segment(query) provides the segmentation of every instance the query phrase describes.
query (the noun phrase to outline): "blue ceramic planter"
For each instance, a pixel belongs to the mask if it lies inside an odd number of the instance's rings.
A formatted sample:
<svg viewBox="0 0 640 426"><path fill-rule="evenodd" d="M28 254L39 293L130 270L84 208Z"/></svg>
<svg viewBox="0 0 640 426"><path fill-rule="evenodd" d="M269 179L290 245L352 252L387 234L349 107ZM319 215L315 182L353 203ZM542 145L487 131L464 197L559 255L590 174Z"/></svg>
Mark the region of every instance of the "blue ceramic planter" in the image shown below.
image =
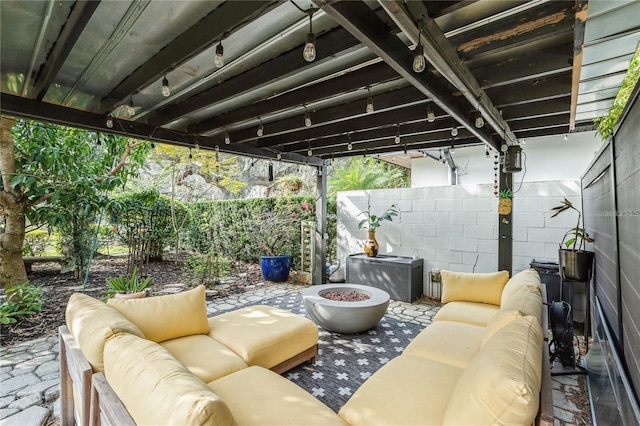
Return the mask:
<svg viewBox="0 0 640 426"><path fill-rule="evenodd" d="M264 278L269 281L278 282L285 282L288 278L291 265L291 255L282 255L280 256L261 256L261 271Z"/></svg>

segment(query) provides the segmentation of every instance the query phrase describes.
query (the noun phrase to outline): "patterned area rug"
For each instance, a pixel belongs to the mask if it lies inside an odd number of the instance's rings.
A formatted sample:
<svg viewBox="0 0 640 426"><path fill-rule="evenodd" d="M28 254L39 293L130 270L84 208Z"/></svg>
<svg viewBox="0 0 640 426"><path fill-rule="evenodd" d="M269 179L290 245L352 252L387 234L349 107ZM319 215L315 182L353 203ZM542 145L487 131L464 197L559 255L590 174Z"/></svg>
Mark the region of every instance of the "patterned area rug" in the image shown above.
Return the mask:
<svg viewBox="0 0 640 426"><path fill-rule="evenodd" d="M283 376L302 387L336 412L340 409L363 382L385 364L400 354L408 344L425 327L416 323L399 321L385 315L375 327L363 333L352 335L330 333L319 327L319 354L315 365L307 362L283 374ZM259 303L276 307L307 316L301 294L296 292L265 300Z"/></svg>

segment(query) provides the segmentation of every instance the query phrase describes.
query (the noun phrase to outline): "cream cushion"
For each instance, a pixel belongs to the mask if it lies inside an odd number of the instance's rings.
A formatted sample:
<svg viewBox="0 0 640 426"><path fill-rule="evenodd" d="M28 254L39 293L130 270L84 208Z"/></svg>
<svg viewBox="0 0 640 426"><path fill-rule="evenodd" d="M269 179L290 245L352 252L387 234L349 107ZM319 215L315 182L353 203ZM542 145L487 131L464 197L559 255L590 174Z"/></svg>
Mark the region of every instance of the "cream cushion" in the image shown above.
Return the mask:
<svg viewBox="0 0 640 426"><path fill-rule="evenodd" d="M512 321L518 318L522 317L522 313L517 310L500 310L489 322L484 329L484 332L481 341L481 347L498 331L507 324Z"/></svg>
<svg viewBox="0 0 640 426"><path fill-rule="evenodd" d="M206 335L198 334L164 341L159 344L166 349L179 361L184 365L196 376L206 383L237 371L249 367L246 363L231 350L217 341Z"/></svg>
<svg viewBox="0 0 640 426"><path fill-rule="evenodd" d="M476 273L456 272L445 270L441 270L442 288L442 302L458 301L475 302L496 305L500 306L502 291L509 278L509 271L502 271L490 273Z"/></svg>
<svg viewBox="0 0 640 426"><path fill-rule="evenodd" d="M140 329L116 310L99 300L81 293L75 293L70 296L66 309L65 318L67 327L91 366L94 372L104 372L103 354L105 342L114 335L118 333L129 333L141 337L145 337Z"/></svg>
<svg viewBox="0 0 640 426"><path fill-rule="evenodd" d="M465 369L480 349L485 330L481 327L464 323L444 321L438 321L433 323L417 335L405 349L403 354L426 358L456 367L461 369Z"/></svg>
<svg viewBox="0 0 640 426"><path fill-rule="evenodd" d="M233 415L236 424L249 426L288 425L334 425L347 426L337 414L299 386L272 371L259 367L251 367L217 380L208 384L213 392L223 398Z"/></svg>
<svg viewBox="0 0 640 426"><path fill-rule="evenodd" d="M542 295L539 274L533 269L527 269L517 274L509 280L504 289L501 300L501 309L506 310L519 310L524 315L534 315L541 323L542 307Z"/></svg>
<svg viewBox="0 0 640 426"><path fill-rule="evenodd" d="M449 302L438 311L434 318L434 322L439 321L445 321L462 322L483 327L486 326L496 313L499 312L500 308L494 305L470 302Z"/></svg>
<svg viewBox="0 0 640 426"><path fill-rule="evenodd" d="M463 370L431 360L407 355L402 355L392 360L366 380L341 409L338 414L350 425L432 425L441 424L452 392Z"/></svg>
<svg viewBox="0 0 640 426"><path fill-rule="evenodd" d="M137 425L230 425L234 424L232 415L224 401L219 397L202 381L195 376L166 350L156 343L127 334L120 334L112 338L106 343L104 356L105 368L105 377Z"/></svg>
<svg viewBox="0 0 640 426"><path fill-rule="evenodd" d="M147 339L155 342L159 342L180 337L198 334L206 334L210 331L207 319L205 291L204 286L199 286L191 290L175 294L142 298L143 299L110 299L107 303L118 311L141 329Z"/></svg>
<svg viewBox="0 0 640 426"><path fill-rule="evenodd" d="M543 339L540 325L534 316L526 316L511 321L495 333L485 344L482 349L462 374L449 400L443 421L444 425L486 425L491 424L514 425L532 425L538 409L542 369L542 349Z"/></svg>
<svg viewBox="0 0 640 426"><path fill-rule="evenodd" d="M249 366L259 366L270 369L312 347L317 344L319 335L317 326L307 318L282 309L264 305L257 305L240 309L213 317L209 319L209 336L220 342L231 349L245 361Z"/></svg>

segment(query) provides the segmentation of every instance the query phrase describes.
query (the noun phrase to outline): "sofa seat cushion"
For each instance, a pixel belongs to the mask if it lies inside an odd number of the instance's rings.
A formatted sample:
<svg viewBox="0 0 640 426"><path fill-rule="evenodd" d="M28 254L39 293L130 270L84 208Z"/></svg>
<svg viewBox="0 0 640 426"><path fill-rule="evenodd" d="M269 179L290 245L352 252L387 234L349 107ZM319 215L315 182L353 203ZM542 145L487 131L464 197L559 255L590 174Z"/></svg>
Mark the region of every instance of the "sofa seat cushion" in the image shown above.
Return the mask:
<svg viewBox="0 0 640 426"><path fill-rule="evenodd" d="M195 376L165 349L156 343L127 334L120 334L110 339L106 344L104 358L106 379L135 422L140 425L212 425L233 425L235 420L225 402L202 381Z"/></svg>
<svg viewBox="0 0 640 426"><path fill-rule="evenodd" d="M75 293L70 296L66 309L65 319L67 327L91 366L94 372L104 372L103 354L105 342L117 333L128 333L144 338L143 332L135 325L116 310L99 300L81 293Z"/></svg>
<svg viewBox="0 0 640 426"><path fill-rule="evenodd" d="M352 425L432 425L441 424L451 395L463 370L428 359L407 355L402 355L392 360L367 379L340 410L338 414L348 423Z"/></svg>
<svg viewBox="0 0 640 426"><path fill-rule="evenodd" d="M116 309L141 329L147 339L156 342L197 334L207 334L209 330L207 319L205 291L204 286L201 285L191 290L175 294L142 298L143 299L110 299L107 303Z"/></svg>
<svg viewBox="0 0 640 426"><path fill-rule="evenodd" d="M501 297L503 289L509 278L509 271L503 271L486 273L452 272L454 271L441 270L442 288L442 302L445 303L453 301L463 301L483 303L487 304L500 305Z"/></svg>
<svg viewBox="0 0 640 426"><path fill-rule="evenodd" d="M196 376L206 383L237 371L248 367L248 365L237 355L231 350L217 341L206 335L199 334L190 336L182 337L161 342L160 345L166 349L179 361L184 365Z"/></svg>
<svg viewBox="0 0 640 426"><path fill-rule="evenodd" d="M313 322L304 317L285 310L264 305L258 305L243 308L213 317L209 319L209 335L231 349L245 361L249 366L259 366L270 369L312 347L317 344L319 335L317 327Z"/></svg>
<svg viewBox="0 0 640 426"><path fill-rule="evenodd" d="M529 425L533 424L539 405L539 397L542 369L542 349L543 339L540 325L534 316L525 316L511 321L499 330L483 345L481 350L461 376L450 398L443 421L445 425L479 424Z"/></svg>
<svg viewBox="0 0 640 426"><path fill-rule="evenodd" d="M465 369L480 349L482 338L484 334L484 328L474 325L464 323L447 321L438 321L433 323L415 337L412 341L405 349L403 354L426 358L456 367L461 369Z"/></svg>
<svg viewBox="0 0 640 426"><path fill-rule="evenodd" d="M231 411L237 425L254 425L258 426L275 425L334 425L347 426L338 415L302 388L274 372L260 367L250 367L219 379L208 384L213 392L223 398Z"/></svg>
<svg viewBox="0 0 640 426"><path fill-rule="evenodd" d="M536 317L541 324L542 312L542 294L539 275L535 269L528 269L522 271L511 278L504 289L501 300L501 309L508 310L519 310L524 315L532 315Z"/></svg>
<svg viewBox="0 0 640 426"><path fill-rule="evenodd" d="M439 321L446 321L461 322L478 326L485 327L493 317L500 309L498 306L487 304L471 302L449 302L438 311L434 318L434 322Z"/></svg>

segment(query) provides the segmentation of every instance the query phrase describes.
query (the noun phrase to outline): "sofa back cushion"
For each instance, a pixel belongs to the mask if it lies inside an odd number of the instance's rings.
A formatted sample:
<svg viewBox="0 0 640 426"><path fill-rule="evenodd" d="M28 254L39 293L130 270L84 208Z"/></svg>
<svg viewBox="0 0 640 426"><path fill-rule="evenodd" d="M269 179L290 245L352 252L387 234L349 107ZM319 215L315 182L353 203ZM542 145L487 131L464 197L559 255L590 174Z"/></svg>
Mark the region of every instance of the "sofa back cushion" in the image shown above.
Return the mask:
<svg viewBox="0 0 640 426"><path fill-rule="evenodd" d="M518 318L522 317L522 313L517 310L501 310L497 312L487 324L484 331L481 341L481 347L498 331L503 327L512 321Z"/></svg>
<svg viewBox="0 0 640 426"><path fill-rule="evenodd" d="M542 309L542 295L539 274L533 269L527 269L513 276L507 283L503 291L500 306L502 310L518 310L524 315L534 315L541 323Z"/></svg>
<svg viewBox="0 0 640 426"><path fill-rule="evenodd" d="M452 301L460 301L475 302L495 305L499 306L503 289L509 278L509 271L502 271L490 273L476 273L456 272L445 270L441 270L442 288L442 302L445 303Z"/></svg>
<svg viewBox="0 0 640 426"><path fill-rule="evenodd" d="M206 334L210 331L207 319L204 285L191 290L175 294L137 299L110 299L107 303L118 311L141 329L146 338L155 342L160 342L175 338L198 334Z"/></svg>
<svg viewBox="0 0 640 426"><path fill-rule="evenodd" d="M104 357L106 379L135 422L140 425L233 425L233 417L227 405L201 380L196 377L182 364L173 357L167 350L156 343L127 334L116 335L106 343Z"/></svg>
<svg viewBox="0 0 640 426"><path fill-rule="evenodd" d="M525 316L511 321L495 333L484 345L462 374L450 398L443 421L444 425L481 424L531 425L535 419L539 404L539 394L541 385L543 336L539 322L532 316Z"/></svg>
<svg viewBox="0 0 640 426"><path fill-rule="evenodd" d="M94 372L104 372L103 355L105 342L117 333L129 333L141 337L145 337L140 329L116 310L99 300L81 293L75 293L70 296L66 309L65 318L67 327L92 368Z"/></svg>

